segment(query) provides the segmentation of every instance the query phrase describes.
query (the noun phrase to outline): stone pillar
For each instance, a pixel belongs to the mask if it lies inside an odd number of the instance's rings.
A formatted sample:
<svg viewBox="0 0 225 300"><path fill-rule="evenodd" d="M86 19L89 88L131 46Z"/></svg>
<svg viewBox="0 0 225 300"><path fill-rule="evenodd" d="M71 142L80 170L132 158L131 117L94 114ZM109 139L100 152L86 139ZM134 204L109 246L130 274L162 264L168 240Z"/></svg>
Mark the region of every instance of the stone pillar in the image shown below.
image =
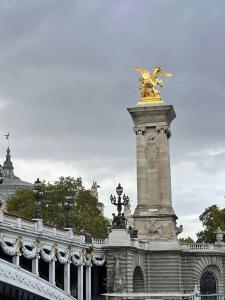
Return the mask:
<svg viewBox="0 0 225 300"><path fill-rule="evenodd" d="M70 294L70 261L68 261L64 266L64 290L66 293Z"/></svg>
<svg viewBox="0 0 225 300"><path fill-rule="evenodd" d="M86 300L91 300L91 266L86 266Z"/></svg>
<svg viewBox="0 0 225 300"><path fill-rule="evenodd" d="M171 194L170 156L169 151L170 124L175 117L175 113L172 105L167 105L161 104L159 105L144 105L128 108L134 123L134 130L136 134L137 164L137 206L134 215L135 228L139 233L139 238L144 239L164 239L162 240L176 239L175 222L177 218L172 207Z"/></svg>
<svg viewBox="0 0 225 300"><path fill-rule="evenodd" d="M20 266L19 265L20 258L19 260L20 257L18 252L17 254L12 257L12 263L16 265L16 266Z"/></svg>
<svg viewBox="0 0 225 300"><path fill-rule="evenodd" d="M55 285L55 259L53 259L49 264L49 282L54 285Z"/></svg>
<svg viewBox="0 0 225 300"><path fill-rule="evenodd" d="M83 300L83 265L79 266L78 267L78 285L77 283L78 289L78 300Z"/></svg>
<svg viewBox="0 0 225 300"><path fill-rule="evenodd" d="M39 276L39 257L37 253L36 255L32 260L32 273L38 276Z"/></svg>

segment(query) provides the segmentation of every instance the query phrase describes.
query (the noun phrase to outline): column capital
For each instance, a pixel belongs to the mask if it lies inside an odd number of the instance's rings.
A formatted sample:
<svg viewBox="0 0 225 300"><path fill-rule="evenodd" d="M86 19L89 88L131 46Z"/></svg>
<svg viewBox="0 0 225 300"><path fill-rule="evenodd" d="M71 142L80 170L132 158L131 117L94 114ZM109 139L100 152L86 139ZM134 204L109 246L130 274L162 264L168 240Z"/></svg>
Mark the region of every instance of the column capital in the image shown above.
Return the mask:
<svg viewBox="0 0 225 300"><path fill-rule="evenodd" d="M165 125L163 126L157 126L156 128L156 132L157 130L158 134L166 134L168 139L169 138L171 137L171 132L169 126Z"/></svg>
<svg viewBox="0 0 225 300"><path fill-rule="evenodd" d="M146 128L144 127L134 127L134 131L136 135L144 135Z"/></svg>

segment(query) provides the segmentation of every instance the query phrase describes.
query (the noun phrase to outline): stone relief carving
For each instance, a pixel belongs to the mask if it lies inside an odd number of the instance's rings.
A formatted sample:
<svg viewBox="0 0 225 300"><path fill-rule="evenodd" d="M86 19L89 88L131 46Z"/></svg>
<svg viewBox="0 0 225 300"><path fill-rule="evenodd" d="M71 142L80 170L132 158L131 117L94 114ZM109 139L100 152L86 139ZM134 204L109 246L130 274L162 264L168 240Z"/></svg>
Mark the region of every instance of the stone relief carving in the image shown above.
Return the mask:
<svg viewBox="0 0 225 300"><path fill-rule="evenodd" d="M160 234L160 225L159 227L158 222L154 221L151 221L147 220L146 223L145 227L149 234L155 236L161 235Z"/></svg>
<svg viewBox="0 0 225 300"><path fill-rule="evenodd" d="M146 155L149 160L153 162L155 160L157 160L159 153L159 149L156 139L156 135L152 133L153 134L150 134L147 140L146 145Z"/></svg>
<svg viewBox="0 0 225 300"><path fill-rule="evenodd" d="M31 273L29 273L21 268L19 268L12 264L8 262L4 261L1 262L0 271L0 281L4 282L20 287L33 293L41 296L51 300L63 300L72 299L70 296L65 294L62 290L58 289L50 284L49 282L37 277L37 276Z"/></svg>
<svg viewBox="0 0 225 300"><path fill-rule="evenodd" d="M120 265L120 260L122 256L121 253L115 253L113 256L115 261L114 262L113 268L111 272L109 277L110 287L111 292L117 292L121 293L124 291L126 280L126 275L124 271L122 269Z"/></svg>

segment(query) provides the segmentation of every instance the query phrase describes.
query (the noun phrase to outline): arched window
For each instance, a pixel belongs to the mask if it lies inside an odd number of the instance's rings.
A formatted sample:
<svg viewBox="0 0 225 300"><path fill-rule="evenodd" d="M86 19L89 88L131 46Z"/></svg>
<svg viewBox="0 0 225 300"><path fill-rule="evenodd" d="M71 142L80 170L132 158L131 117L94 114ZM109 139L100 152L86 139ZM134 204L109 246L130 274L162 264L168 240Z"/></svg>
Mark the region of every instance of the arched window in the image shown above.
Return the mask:
<svg viewBox="0 0 225 300"><path fill-rule="evenodd" d="M207 271L203 273L200 280L200 290L201 294L205 295L208 294L215 294L217 291L217 286L215 276L213 272Z"/></svg>
<svg viewBox="0 0 225 300"><path fill-rule="evenodd" d="M133 275L133 292L145 292L145 286L143 273L140 267L139 266L135 268Z"/></svg>

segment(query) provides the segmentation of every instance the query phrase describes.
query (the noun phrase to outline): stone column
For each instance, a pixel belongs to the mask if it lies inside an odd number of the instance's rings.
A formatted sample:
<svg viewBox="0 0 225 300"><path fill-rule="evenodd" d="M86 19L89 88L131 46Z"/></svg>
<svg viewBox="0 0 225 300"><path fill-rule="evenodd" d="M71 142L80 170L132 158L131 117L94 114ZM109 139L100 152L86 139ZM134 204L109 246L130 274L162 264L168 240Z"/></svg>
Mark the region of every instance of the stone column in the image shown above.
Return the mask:
<svg viewBox="0 0 225 300"><path fill-rule="evenodd" d="M66 293L70 294L70 261L68 261L64 266L64 289Z"/></svg>
<svg viewBox="0 0 225 300"><path fill-rule="evenodd" d="M19 266L19 264L20 258L19 253L15 253L17 254L13 256L12 259L12 263L18 266Z"/></svg>
<svg viewBox="0 0 225 300"><path fill-rule="evenodd" d="M78 300L83 300L83 265L79 266L78 267L78 285L77 283L78 289Z"/></svg>
<svg viewBox="0 0 225 300"><path fill-rule="evenodd" d="M36 255L32 260L32 273L38 276L39 276L39 256L37 253Z"/></svg>
<svg viewBox="0 0 225 300"><path fill-rule="evenodd" d="M49 264L49 282L54 285L55 285L55 259L53 259Z"/></svg>
<svg viewBox="0 0 225 300"><path fill-rule="evenodd" d="M86 266L86 300L91 300L91 266Z"/></svg>
<svg viewBox="0 0 225 300"><path fill-rule="evenodd" d="M139 231L139 238L146 239L176 239L175 222L176 216L172 207L171 194L170 156L169 151L170 124L175 117L175 113L172 105L167 105L161 104L159 105L144 105L128 108L134 123L134 130L136 134L137 164L137 206L134 215L135 228Z"/></svg>

